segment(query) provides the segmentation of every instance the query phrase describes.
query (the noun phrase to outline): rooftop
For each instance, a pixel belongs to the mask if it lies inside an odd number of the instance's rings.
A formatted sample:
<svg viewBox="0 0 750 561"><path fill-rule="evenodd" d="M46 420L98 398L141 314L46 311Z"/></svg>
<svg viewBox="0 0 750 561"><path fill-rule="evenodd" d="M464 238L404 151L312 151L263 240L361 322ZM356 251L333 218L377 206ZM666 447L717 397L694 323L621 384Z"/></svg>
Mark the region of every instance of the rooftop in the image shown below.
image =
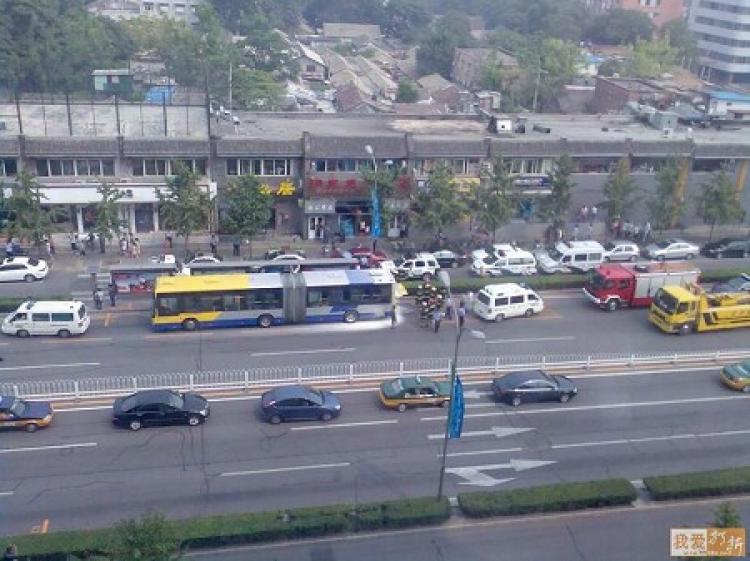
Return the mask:
<svg viewBox="0 0 750 561"><path fill-rule="evenodd" d="M750 103L750 95L729 91L714 91L709 93L709 97L722 101L737 102Z"/></svg>
<svg viewBox="0 0 750 561"><path fill-rule="evenodd" d="M322 30L325 37L353 38L367 37L371 39L375 39L381 37L380 25L375 25L348 23L323 23Z"/></svg>

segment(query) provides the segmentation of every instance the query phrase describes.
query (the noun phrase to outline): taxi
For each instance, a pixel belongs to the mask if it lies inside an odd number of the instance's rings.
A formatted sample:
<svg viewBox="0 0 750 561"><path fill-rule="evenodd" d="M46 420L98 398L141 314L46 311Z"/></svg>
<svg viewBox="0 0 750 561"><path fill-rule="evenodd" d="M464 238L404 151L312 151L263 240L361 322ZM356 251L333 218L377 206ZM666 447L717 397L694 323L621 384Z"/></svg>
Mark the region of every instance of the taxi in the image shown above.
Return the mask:
<svg viewBox="0 0 750 561"><path fill-rule="evenodd" d="M733 389L745 392L750 394L750 360L743 362L725 366L721 372L721 379L725 385Z"/></svg>
<svg viewBox="0 0 750 561"><path fill-rule="evenodd" d="M422 376L414 377L401 377L382 382L380 386L380 401L385 407L403 412L409 407L430 406L446 406L450 400L450 383L446 381L435 381L428 377Z"/></svg>
<svg viewBox="0 0 750 561"><path fill-rule="evenodd" d="M0 396L0 429L22 429L28 432L34 432L40 428L49 426L52 421L53 415L53 408L50 402L38 402L26 401L13 396Z"/></svg>

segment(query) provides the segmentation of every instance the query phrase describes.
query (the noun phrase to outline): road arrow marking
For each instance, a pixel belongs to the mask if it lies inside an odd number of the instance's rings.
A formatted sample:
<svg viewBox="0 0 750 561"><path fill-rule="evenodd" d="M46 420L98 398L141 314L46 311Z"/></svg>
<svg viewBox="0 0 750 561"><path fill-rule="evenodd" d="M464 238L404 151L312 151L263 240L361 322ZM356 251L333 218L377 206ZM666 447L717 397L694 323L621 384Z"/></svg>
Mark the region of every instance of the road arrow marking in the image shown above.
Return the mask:
<svg viewBox="0 0 750 561"><path fill-rule="evenodd" d="M512 460L503 464L495 464L479 466L473 466L453 468L447 468L445 472L453 474L466 480L458 483L461 485L471 485L487 487L498 485L507 482L511 481L515 478L509 478L497 479L482 472L501 469L512 469L517 472L524 471L547 465L557 463L553 461L521 460Z"/></svg>
<svg viewBox="0 0 750 561"><path fill-rule="evenodd" d="M501 438L511 436L533 430L533 428L494 427L493 427L491 429L479 431L464 431L461 435L461 437L483 436L494 436L497 438ZM444 434L431 434L426 436L430 440L438 440L444 438Z"/></svg>
<svg viewBox="0 0 750 561"><path fill-rule="evenodd" d="M491 395L491 392L482 392L475 390L470 390L466 391L466 389L463 394L464 398L467 399L476 399L490 395Z"/></svg>

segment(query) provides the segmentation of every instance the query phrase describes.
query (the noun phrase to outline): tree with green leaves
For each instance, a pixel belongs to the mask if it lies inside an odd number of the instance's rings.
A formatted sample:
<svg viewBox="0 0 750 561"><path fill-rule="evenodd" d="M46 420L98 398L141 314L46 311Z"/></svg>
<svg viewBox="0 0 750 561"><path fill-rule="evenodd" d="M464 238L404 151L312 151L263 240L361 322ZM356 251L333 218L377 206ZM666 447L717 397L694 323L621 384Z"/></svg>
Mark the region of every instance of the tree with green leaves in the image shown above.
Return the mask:
<svg viewBox="0 0 750 561"><path fill-rule="evenodd" d="M99 237L100 253L104 254L107 240L110 242L115 237L119 238L121 230L121 221L119 215L117 202L124 197L124 193L117 188L103 181L96 191L100 194L101 198L95 205L96 213L95 230Z"/></svg>
<svg viewBox="0 0 750 561"><path fill-rule="evenodd" d="M496 235L498 229L509 222L513 216L514 210L514 200L512 194L512 179L509 172L509 167L501 156L497 156L494 161L490 170L484 172L480 185L473 198L473 215L480 226L491 234L493 245L496 241Z"/></svg>
<svg viewBox="0 0 750 561"><path fill-rule="evenodd" d="M184 166L177 166L176 175L166 178L166 187L154 189L158 199L165 226L184 238L186 256L190 235L195 231L206 228L213 202L208 192L207 192L196 184L197 176Z"/></svg>
<svg viewBox="0 0 750 561"><path fill-rule="evenodd" d="M712 239L715 227L718 223L722 225L739 223L744 219L745 211L739 203L732 179L725 169L721 169L710 177L701 187L701 191L695 198L695 209L697 217L710 225L710 232L709 239Z"/></svg>
<svg viewBox="0 0 750 561"><path fill-rule="evenodd" d="M680 169L681 163L671 157L659 170L656 177L657 183L656 195L649 200L648 209L650 220L654 229L659 232L676 227L681 219L685 209L685 201L681 194L680 182L687 178L682 177L684 172Z"/></svg>
<svg viewBox="0 0 750 561"><path fill-rule="evenodd" d="M542 199L540 207L540 216L545 220L549 222L552 230L564 230L567 221L570 209L572 190L575 185L571 177L572 174L575 170L575 163L567 154L563 154L555 163L550 176L551 189L549 194Z"/></svg>
<svg viewBox="0 0 750 561"><path fill-rule="evenodd" d="M247 239L250 244L250 255L252 255L252 238L260 233L268 224L271 218L271 212L273 205L273 197L263 186L258 178L253 175L247 174L230 180L225 191L226 212L223 218L223 229L228 233Z"/></svg>
<svg viewBox="0 0 750 561"><path fill-rule="evenodd" d="M635 205L638 188L630 173L629 164L626 158L621 158L619 161L615 171L610 175L603 189L604 196L603 207L607 210L608 218L610 224L615 220L624 218L628 215Z"/></svg>
<svg viewBox="0 0 750 561"><path fill-rule="evenodd" d="M659 36L667 40L670 47L675 49L678 61L685 67L689 67L691 61L696 59L698 52L697 37L689 28L687 23L683 18L678 18L669 21L662 25L659 31Z"/></svg>
<svg viewBox="0 0 750 561"><path fill-rule="evenodd" d="M419 75L437 73L446 78L450 78L455 48L470 46L474 41L470 33L470 26L466 17L458 14L447 14L442 18L421 38L416 54L417 70Z"/></svg>
<svg viewBox="0 0 750 561"><path fill-rule="evenodd" d="M651 78L660 77L663 73L668 72L674 67L677 62L678 56L678 50L670 46L667 38L657 38L652 40L640 40L636 42L632 52L632 56L629 62L629 71L631 75L646 78Z"/></svg>
<svg viewBox="0 0 750 561"><path fill-rule="evenodd" d="M536 94L527 95L532 106L534 101L538 96L541 108L554 109L562 87L572 79L582 58L580 50L576 44L559 39L549 37L530 42L527 48L519 52L518 59L521 66L528 74L537 78L530 86Z"/></svg>
<svg viewBox="0 0 750 561"><path fill-rule="evenodd" d="M271 111L279 109L283 89L274 79L270 73L260 70L255 70L244 68L240 68L235 71L233 79L233 99L241 106L249 110Z"/></svg>
<svg viewBox="0 0 750 561"><path fill-rule="evenodd" d="M378 203L380 218L380 229L381 233L386 233L388 226L393 218L394 212L388 203L388 199L392 198L396 191L396 187L398 183L409 175L407 169L394 166L384 165L380 165L376 170L366 169L361 169L360 174L370 187L375 189L375 193Z"/></svg>
<svg viewBox="0 0 750 561"><path fill-rule="evenodd" d="M9 213L8 234L30 241L38 249L45 238L51 234L53 221L59 214L58 206L47 209L42 206L47 198L41 191L39 183L31 176L24 172L19 172L16 184L12 186L10 197L6 200L5 205Z"/></svg>
<svg viewBox="0 0 750 561"><path fill-rule="evenodd" d="M413 206L412 215L418 228L434 233L436 237L440 237L447 228L454 225L465 215L467 210L465 202L456 189L453 183L453 174L447 166L441 165L430 171L425 187L417 190L413 197Z"/></svg>
<svg viewBox="0 0 750 561"><path fill-rule="evenodd" d="M634 44L639 40L651 40L655 26L647 13L616 8L595 16L586 34L588 39L596 43L610 45L629 45Z"/></svg>
<svg viewBox="0 0 750 561"><path fill-rule="evenodd" d="M173 525L161 513L151 512L144 515L139 519L127 519L116 524L111 533L110 541L106 548L108 561L131 561L135 560L150 561L176 561L181 558L180 542Z"/></svg>
<svg viewBox="0 0 750 561"><path fill-rule="evenodd" d="M396 101L400 103L415 103L418 99L418 95L417 88L411 80L405 79L399 80L396 96Z"/></svg>

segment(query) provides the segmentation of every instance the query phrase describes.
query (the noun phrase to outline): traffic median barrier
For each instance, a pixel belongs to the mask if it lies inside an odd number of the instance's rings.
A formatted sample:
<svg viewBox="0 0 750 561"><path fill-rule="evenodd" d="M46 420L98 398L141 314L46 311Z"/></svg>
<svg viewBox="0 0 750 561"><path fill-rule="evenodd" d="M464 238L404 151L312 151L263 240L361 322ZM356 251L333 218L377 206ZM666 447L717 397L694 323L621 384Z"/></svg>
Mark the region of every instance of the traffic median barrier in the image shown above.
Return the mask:
<svg viewBox="0 0 750 561"><path fill-rule="evenodd" d="M447 498L440 501L433 498L414 498L355 505L348 504L303 508L254 513L248 513L201 517L171 521L175 535L183 550L299 539L367 530L402 528L438 524L450 518L450 506ZM105 554L112 535L112 529L70 531L18 536L0 539L0 545L12 543L17 545L20 557L24 561L60 561L68 559L69 554L78 558L92 558Z"/></svg>
<svg viewBox="0 0 750 561"><path fill-rule="evenodd" d="M654 500L661 501L679 499L719 496L746 493L750 493L750 466L724 469L662 476L648 477L643 479L644 484Z"/></svg>
<svg viewBox="0 0 750 561"><path fill-rule="evenodd" d="M458 495L459 506L465 515L472 518L480 518L494 516L508 516L538 513L579 510L631 504L637 498L637 492L631 483L624 479L609 479L594 481L552 484L511 490L464 493Z"/></svg>

